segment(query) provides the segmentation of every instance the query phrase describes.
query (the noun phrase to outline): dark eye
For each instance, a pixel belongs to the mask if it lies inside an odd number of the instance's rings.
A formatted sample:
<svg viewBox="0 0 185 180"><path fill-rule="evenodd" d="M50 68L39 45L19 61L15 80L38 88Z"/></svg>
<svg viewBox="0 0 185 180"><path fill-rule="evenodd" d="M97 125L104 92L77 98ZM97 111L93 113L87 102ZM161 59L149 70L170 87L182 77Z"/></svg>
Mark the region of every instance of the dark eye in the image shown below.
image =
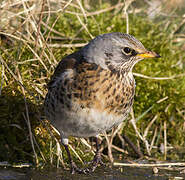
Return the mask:
<svg viewBox="0 0 185 180"><path fill-rule="evenodd" d="M130 47L126 47L122 50L127 54L130 54L132 50L133 49L128 48Z"/></svg>

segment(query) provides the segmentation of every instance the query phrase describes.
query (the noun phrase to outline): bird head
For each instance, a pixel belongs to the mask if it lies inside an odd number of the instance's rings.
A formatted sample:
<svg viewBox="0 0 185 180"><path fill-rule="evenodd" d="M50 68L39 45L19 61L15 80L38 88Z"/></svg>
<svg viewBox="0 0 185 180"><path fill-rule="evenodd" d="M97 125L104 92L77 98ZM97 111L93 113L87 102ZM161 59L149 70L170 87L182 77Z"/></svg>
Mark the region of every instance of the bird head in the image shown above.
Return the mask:
<svg viewBox="0 0 185 180"><path fill-rule="evenodd" d="M94 63L100 66L105 69L108 69L116 71L123 71L130 72L135 64L141 60L145 58L160 57L157 53L150 51L149 51L144 47L142 43L132 36L128 34L125 34L117 32L112 32L114 33L110 33L97 36L96 38L92 40L81 50L82 54L86 61L90 63Z"/></svg>

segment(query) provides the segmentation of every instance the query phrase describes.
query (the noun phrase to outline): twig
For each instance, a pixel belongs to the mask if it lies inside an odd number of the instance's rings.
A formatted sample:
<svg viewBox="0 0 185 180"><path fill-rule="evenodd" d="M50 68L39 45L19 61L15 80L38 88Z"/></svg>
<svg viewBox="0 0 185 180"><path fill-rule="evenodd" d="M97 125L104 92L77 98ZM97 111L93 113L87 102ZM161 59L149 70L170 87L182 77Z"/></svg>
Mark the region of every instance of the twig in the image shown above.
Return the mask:
<svg viewBox="0 0 185 180"><path fill-rule="evenodd" d="M112 148L114 148L116 150L125 154L127 154L129 153L121 148L119 148L119 147L112 144Z"/></svg>
<svg viewBox="0 0 185 180"><path fill-rule="evenodd" d="M155 121L157 119L158 115L156 114L152 120L151 122L150 120L150 123L148 125L145 129L143 137L146 138L149 130L152 125Z"/></svg>
<svg viewBox="0 0 185 180"><path fill-rule="evenodd" d="M88 43L77 43L75 44L48 44L48 47L53 48L58 48L62 47L63 49L63 47L67 48L74 47L82 47L86 45Z"/></svg>
<svg viewBox="0 0 185 180"><path fill-rule="evenodd" d="M181 112L179 108L176 108L176 109L179 114L184 120L185 123L185 117L183 113L184 112Z"/></svg>
<svg viewBox="0 0 185 180"><path fill-rule="evenodd" d="M125 141L122 136L120 132L118 134L118 138L119 138L122 144L122 147L124 147L125 143Z"/></svg>
<svg viewBox="0 0 185 180"><path fill-rule="evenodd" d="M83 160L81 158L72 146L70 144L68 145L69 147L77 157L81 162L83 164L84 164Z"/></svg>
<svg viewBox="0 0 185 180"><path fill-rule="evenodd" d="M24 96L25 103L26 113L26 117L24 113L23 112L23 116L25 120L27 123L28 128L29 132L29 135L31 144L35 158L36 165L38 165L39 160L38 162L38 160L37 153L36 153L33 141L33 135L31 130L31 126L28 113L27 103L25 98Z"/></svg>
<svg viewBox="0 0 185 180"><path fill-rule="evenodd" d="M123 166L138 167L154 167L169 166L185 166L185 163L160 163L146 164L141 164L135 163L131 164L127 163L120 163L116 162L112 164L115 166Z"/></svg>
<svg viewBox="0 0 185 180"><path fill-rule="evenodd" d="M24 96L25 107L26 111L26 116L23 112L23 116L27 124L29 133L30 140L33 151L35 158L36 165L38 165L38 158L37 154L35 150L33 139L33 135L32 131L31 126L29 115L29 112L27 103L25 95L25 91L23 86L21 86L23 96ZM17 72L19 81L22 83L22 78L20 73L17 67L16 68Z"/></svg>
<svg viewBox="0 0 185 180"><path fill-rule="evenodd" d="M49 28L49 32L47 36L44 44L47 48L50 53L50 55L51 55L53 59L55 64L57 64L57 62L53 54L53 52L52 54L50 49L51 48L49 48L47 43L46 43L48 40L51 33L53 29L53 28L58 20L60 16L57 16L57 17L53 23L52 22L52 26L53 27ZM50 60L47 58L50 64L52 64ZM45 52L44 49L44 47L42 53ZM47 55L47 53L43 53L45 54L46 57ZM54 31L55 33L58 31ZM42 23L44 23L43 20ZM47 27L49 27L48 25ZM60 36L60 33L59 34ZM44 38L43 39L44 41Z"/></svg>
<svg viewBox="0 0 185 180"><path fill-rule="evenodd" d="M27 44L27 46L32 52L43 66L47 72L49 72L48 69L41 58L34 50L31 46Z"/></svg>
<svg viewBox="0 0 185 180"><path fill-rule="evenodd" d="M49 152L50 158L49 159L51 164L53 164L53 159L52 146L53 145L52 140L50 140L49 145L50 145L49 148ZM58 149L57 148L57 150L58 150ZM58 157L58 156L57 155L57 157Z"/></svg>
<svg viewBox="0 0 185 180"><path fill-rule="evenodd" d="M151 151L153 147L157 133L158 127L156 125L154 133L150 146L149 150Z"/></svg>
<svg viewBox="0 0 185 180"><path fill-rule="evenodd" d="M86 13L80 1L81 0L76 0L81 10L86 22L87 22L87 18Z"/></svg>
<svg viewBox="0 0 185 180"><path fill-rule="evenodd" d="M82 21L78 15L77 16L76 14L77 18L82 26L84 28L91 38L92 40L94 38L90 32L89 31L87 27Z"/></svg>
<svg viewBox="0 0 185 180"><path fill-rule="evenodd" d="M110 11L114 9L116 9L123 6L125 4L123 3L119 3L115 5L107 8L102 9L97 11L86 13L86 17L98 15L102 13L104 13ZM60 9L55 11L56 10L49 11L51 12L45 11L44 10L43 14L54 13L58 13L63 12L64 9L67 9L65 8ZM79 13L67 10L65 10L65 14L66 13L74 15L84 16L84 15L83 13ZM74 7L79 9L79 6ZM68 3L71 5L72 5L72 3Z"/></svg>
<svg viewBox="0 0 185 180"><path fill-rule="evenodd" d="M108 156L111 163L113 163L114 159L113 160L112 149L112 143L110 139L109 139L107 134L106 131L104 135L107 143L108 152Z"/></svg>
<svg viewBox="0 0 185 180"><path fill-rule="evenodd" d="M167 133L166 130L167 132L166 122L165 120L164 123L164 158L166 161L167 151Z"/></svg>
<svg viewBox="0 0 185 180"><path fill-rule="evenodd" d="M140 158L144 157L143 156L142 152L137 148L125 134L122 135L125 140L134 151L139 157Z"/></svg>
<svg viewBox="0 0 185 180"><path fill-rule="evenodd" d="M24 38L18 37L17 36L4 32L0 31L0 34L7 36L8 36L17 40L19 40L25 43L26 43L26 40L22 39Z"/></svg>
<svg viewBox="0 0 185 180"><path fill-rule="evenodd" d="M108 11L110 11L114 9L116 9L124 5L124 3L119 3L115 5L108 8L107 8L97 11L89 13L86 14L87 17L90 16L98 15L102 13L104 13ZM81 15L82 15L82 14L81 13Z"/></svg>
<svg viewBox="0 0 185 180"><path fill-rule="evenodd" d="M60 32L56 31L58 30L53 29L53 28L56 23L56 20L58 20L60 16L56 16L58 17L55 19L55 21L52 25L52 27L51 27L44 22L42 20L41 24L42 22L42 26L43 24L45 28L46 27L49 31L48 36L47 34L46 42L49 37L50 39L50 33L52 32L60 36L66 36Z"/></svg>
<svg viewBox="0 0 185 180"><path fill-rule="evenodd" d="M41 38L39 38L41 35L40 31L42 19L43 18L43 14L45 2L47 0L42 0L42 5L39 18L37 25L36 38L35 45L37 48L38 40Z"/></svg>
<svg viewBox="0 0 185 180"><path fill-rule="evenodd" d="M132 119L130 121L136 133L141 140L143 140L143 138L139 132L136 125L136 120L134 116L133 108L132 107L130 112Z"/></svg>
<svg viewBox="0 0 185 180"><path fill-rule="evenodd" d="M125 1L124 6L124 12L126 20L126 33L129 34L129 19L128 12L127 11L129 7L134 0L125 0L124 3Z"/></svg>
<svg viewBox="0 0 185 180"><path fill-rule="evenodd" d="M61 162L63 167L66 168L65 165L63 158L61 147L61 145L56 137L54 137L55 142L56 140L57 153L56 151L57 159L57 169L59 167L59 163Z"/></svg>
<svg viewBox="0 0 185 180"><path fill-rule="evenodd" d="M151 106L145 111L134 120L137 122L145 116L154 106L154 104Z"/></svg>
<svg viewBox="0 0 185 180"><path fill-rule="evenodd" d="M25 11L25 13L26 17L25 22L27 26L26 25L26 30L30 37L32 37L32 40L36 39L33 37L31 32L29 30L29 26L30 28L29 24L30 24L32 28L36 33L37 31L37 29L36 24L37 24L35 19L34 18L33 14L26 10L29 9L26 7L30 5L29 4L25 2L22 2L22 5ZM39 39L40 44L42 44L42 41ZM34 4L35 6L36 9L36 4ZM22 33L21 34L22 36Z"/></svg>
<svg viewBox="0 0 185 180"><path fill-rule="evenodd" d="M80 138L80 141L86 146L90 149L92 154L95 155L95 151L94 153L92 146L83 138Z"/></svg>
<svg viewBox="0 0 185 180"><path fill-rule="evenodd" d="M116 9L124 5L124 3L119 3L115 5L104 9L102 9L98 11L91 12L87 13L89 12L86 13L86 17L98 15L102 13L104 13L110 11L114 9ZM85 15L82 13L77 13L72 11L66 10L65 9L65 13L76 15L83 16ZM52 13L58 13L64 10L59 9L61 10L53 11L49 11ZM48 14L48 12L46 11L42 13Z"/></svg>
<svg viewBox="0 0 185 180"><path fill-rule="evenodd" d="M36 140L35 136L33 136L33 139L35 144L38 149L41 156L44 161L45 163L46 161L46 159L39 146Z"/></svg>
<svg viewBox="0 0 185 180"><path fill-rule="evenodd" d="M9 1L5 1L1 4L0 8L2 8L2 9L6 7L6 6L13 7L23 3L24 2L31 1L29 0L20 0L18 1L19 0L13 2L12 0L11 4Z"/></svg>
<svg viewBox="0 0 185 180"><path fill-rule="evenodd" d="M180 74L168 77L152 77L137 73L133 73L134 76L136 76L148 79L160 80L164 80L175 79L176 78L185 76L185 73Z"/></svg>
<svg viewBox="0 0 185 180"><path fill-rule="evenodd" d="M131 114L132 118L130 122L132 123L133 127L134 128L137 135L143 142L146 148L148 155L151 155L151 152L149 146L148 140L146 138L148 131L151 126L156 119L157 118L157 114L149 124L145 130L144 133L143 137L141 134L140 134L136 125L136 121L143 117L146 113L147 115L147 112L151 110L154 106L153 104L149 109L148 109L141 115L140 115L136 120L134 116L133 107L131 110Z"/></svg>
<svg viewBox="0 0 185 180"><path fill-rule="evenodd" d="M4 66L2 62L1 63L2 67L1 74L1 79L0 92L0 96L1 96L3 84L4 82Z"/></svg>
<svg viewBox="0 0 185 180"><path fill-rule="evenodd" d="M6 161L2 161L4 162L0 162L0 167L16 167L21 168L26 167L30 167L33 165L29 163L27 163L15 164L11 164Z"/></svg>
<svg viewBox="0 0 185 180"><path fill-rule="evenodd" d="M121 128L122 127L122 123L120 124L119 125L117 128L113 128L109 139L107 135L107 138L106 138L108 145L108 155L111 162L111 164L114 160L112 153L112 148L113 140L116 135Z"/></svg>
<svg viewBox="0 0 185 180"><path fill-rule="evenodd" d="M185 24L185 19L183 19L179 26L174 30L173 34L174 34L178 33Z"/></svg>
<svg viewBox="0 0 185 180"><path fill-rule="evenodd" d="M47 44L48 47L53 48L59 48L63 47L67 48L74 47L82 47L86 45L88 43L77 43L75 44ZM6 33L0 31L0 34L2 34L13 38L17 40L19 40L23 42L27 45L28 45L28 41L23 39L23 38L18 37L10 34ZM30 44L34 44L34 42L30 41L29 42ZM37 57L38 59L38 56Z"/></svg>
<svg viewBox="0 0 185 180"><path fill-rule="evenodd" d="M69 0L62 9L62 12L64 10L71 4L72 0ZM76 7L77 9L77 6Z"/></svg>
<svg viewBox="0 0 185 180"><path fill-rule="evenodd" d="M168 96L165 97L157 101L156 103L158 103L158 104L166 100L167 98L168 100Z"/></svg>

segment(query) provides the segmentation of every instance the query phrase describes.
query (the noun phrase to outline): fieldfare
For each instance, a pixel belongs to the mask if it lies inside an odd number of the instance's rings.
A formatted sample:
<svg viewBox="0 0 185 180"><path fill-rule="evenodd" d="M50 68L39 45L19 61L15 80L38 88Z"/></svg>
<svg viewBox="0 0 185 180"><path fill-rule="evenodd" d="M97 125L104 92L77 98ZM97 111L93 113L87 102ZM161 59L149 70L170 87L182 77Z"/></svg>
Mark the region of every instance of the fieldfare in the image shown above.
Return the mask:
<svg viewBox="0 0 185 180"><path fill-rule="evenodd" d="M154 52L146 50L142 43L130 35L116 32L106 34L99 35L80 50L62 59L58 65L48 85L48 92L46 96L44 105L47 118L51 121L51 123L60 133L61 137L61 141L65 148L70 162L72 173L77 172L83 173L87 172L87 169L79 169L72 160L68 147L68 136L83 137L87 137L96 136L101 133L110 129L118 125L125 120L133 104L135 89L135 81L132 72L133 66L138 62L144 58L157 57L161 57ZM97 139L96 140L96 146L97 150L92 165L91 170L94 171L98 164L102 162Z"/></svg>

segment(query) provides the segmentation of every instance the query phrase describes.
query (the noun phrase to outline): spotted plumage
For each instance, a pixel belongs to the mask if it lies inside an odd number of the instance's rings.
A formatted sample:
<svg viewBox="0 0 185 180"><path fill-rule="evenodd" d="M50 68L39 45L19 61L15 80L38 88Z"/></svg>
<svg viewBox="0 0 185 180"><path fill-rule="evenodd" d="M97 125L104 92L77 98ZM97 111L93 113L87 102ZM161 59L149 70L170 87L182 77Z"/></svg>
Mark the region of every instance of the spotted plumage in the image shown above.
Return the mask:
<svg viewBox="0 0 185 180"><path fill-rule="evenodd" d="M108 33L110 34L99 35L87 45L80 50L64 58L58 65L48 85L48 92L45 99L45 110L47 118L50 120L52 125L60 132L63 143L65 146L68 153L67 142L68 136L85 137L95 136L120 124L127 116L133 103L135 88L135 82L132 73L132 68L137 62L146 57L160 57L156 53L147 51L141 43L131 35L119 33ZM71 163L72 171L77 170L77 168L72 161Z"/></svg>

